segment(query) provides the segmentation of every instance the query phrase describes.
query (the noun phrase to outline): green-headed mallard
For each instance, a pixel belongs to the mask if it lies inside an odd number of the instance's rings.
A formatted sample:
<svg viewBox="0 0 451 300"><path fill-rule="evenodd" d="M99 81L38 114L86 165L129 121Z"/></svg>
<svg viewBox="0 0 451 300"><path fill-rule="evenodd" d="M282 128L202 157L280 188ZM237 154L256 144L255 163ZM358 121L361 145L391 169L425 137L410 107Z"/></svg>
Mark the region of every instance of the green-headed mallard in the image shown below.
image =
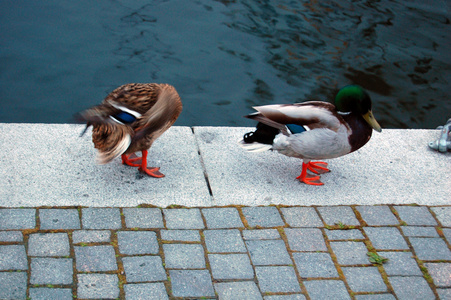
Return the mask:
<svg viewBox="0 0 451 300"><path fill-rule="evenodd" d="M381 133L381 128L373 116L371 109L372 103L369 95L364 89L356 85L350 85L342 88L335 97L335 106L327 102L315 101L293 104L267 105L253 108L258 111L245 117L258 121L256 130L245 134L243 139L240 143L242 147L249 151L275 150L287 156L303 159L301 174L296 178L302 182L312 185L321 185L320 176L313 176L306 171L308 170L318 175L329 171L325 162L310 162L314 160L330 159L345 155L357 150L368 142L372 134L372 128Z"/></svg>
<svg viewBox="0 0 451 300"><path fill-rule="evenodd" d="M182 109L182 105L179 95L173 86L166 84L144 83L132 83L118 87L105 98L101 104L86 110L80 114L81 119L87 122L86 130L89 126L93 125L92 140L99 152L98 159L99 163L104 164L109 162L120 155L122 156L122 163L130 166L139 167L139 170L153 177L163 177L158 168L147 168L147 158L148 150L156 139L175 123ZM130 157L137 151L142 151L142 157Z"/></svg>

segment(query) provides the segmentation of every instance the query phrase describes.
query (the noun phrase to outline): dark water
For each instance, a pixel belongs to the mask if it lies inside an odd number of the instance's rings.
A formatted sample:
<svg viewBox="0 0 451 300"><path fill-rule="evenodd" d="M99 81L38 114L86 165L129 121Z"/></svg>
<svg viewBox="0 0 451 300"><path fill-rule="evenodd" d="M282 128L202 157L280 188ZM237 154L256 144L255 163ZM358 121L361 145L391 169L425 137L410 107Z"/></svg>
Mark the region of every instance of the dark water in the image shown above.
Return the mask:
<svg viewBox="0 0 451 300"><path fill-rule="evenodd" d="M451 115L451 49L450 0L346 1L252 0L156 0L150 1L101 0L97 1L77 0L14 1L2 0L0 4L0 122L68 123L74 113L100 102L114 87L131 82L164 82L174 84L181 96L185 107L176 125L212 125L245 126L254 124L242 117L255 105L300 102L311 99L330 101L338 88L349 83L357 83L369 90L373 100L373 112L384 128L434 128L445 123Z"/></svg>

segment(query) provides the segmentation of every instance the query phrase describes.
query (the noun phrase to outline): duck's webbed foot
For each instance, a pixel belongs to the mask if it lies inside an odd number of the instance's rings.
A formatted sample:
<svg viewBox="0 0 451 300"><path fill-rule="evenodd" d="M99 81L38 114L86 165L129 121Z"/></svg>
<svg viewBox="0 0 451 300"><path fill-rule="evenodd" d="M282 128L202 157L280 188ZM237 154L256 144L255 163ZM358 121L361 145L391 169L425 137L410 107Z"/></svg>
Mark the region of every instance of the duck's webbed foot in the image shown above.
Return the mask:
<svg viewBox="0 0 451 300"><path fill-rule="evenodd" d="M147 165L147 157L148 153L147 149L142 151L142 156L138 157L134 154L128 155L122 154L122 163L133 167L139 167L138 170L152 177L160 178L165 176L163 173L159 172L160 167L152 167L148 168Z"/></svg>
<svg viewBox="0 0 451 300"><path fill-rule="evenodd" d="M327 168L328 163L319 161L317 162L309 162L307 165L307 169L316 174L323 174L331 171Z"/></svg>
<svg viewBox="0 0 451 300"><path fill-rule="evenodd" d="M135 167L139 167L141 166L141 162L142 158L140 157L138 157L133 153L129 155L124 154L123 153L121 157L122 159L122 163L129 166ZM139 162L137 164L133 163L135 162Z"/></svg>
<svg viewBox="0 0 451 300"><path fill-rule="evenodd" d="M308 163L303 163L302 165L302 169L301 174L297 177L295 178L299 180L299 181L309 185L322 185L325 184L320 181L320 176L315 176L308 173L307 170L308 168L310 171L309 164L310 166L310 162Z"/></svg>

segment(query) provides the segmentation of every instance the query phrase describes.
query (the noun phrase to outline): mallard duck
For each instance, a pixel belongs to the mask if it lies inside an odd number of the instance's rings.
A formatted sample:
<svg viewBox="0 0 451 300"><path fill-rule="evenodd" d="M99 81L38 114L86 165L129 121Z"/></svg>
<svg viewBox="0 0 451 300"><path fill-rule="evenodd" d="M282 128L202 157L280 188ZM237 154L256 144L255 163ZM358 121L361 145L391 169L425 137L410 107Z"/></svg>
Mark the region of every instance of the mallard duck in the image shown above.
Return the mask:
<svg viewBox="0 0 451 300"><path fill-rule="evenodd" d="M143 83L133 83L123 85L117 88L106 97L101 104L86 110L78 116L87 123L83 135L89 126L93 125L92 140L98 151L98 162L104 165L121 155L123 164L139 168L141 172L153 177L164 177L157 167L147 168L147 160L148 150L156 139L164 133L175 122L182 110L182 104L179 96L174 87L168 84ZM141 158L134 155L136 151L141 151Z"/></svg>
<svg viewBox="0 0 451 300"><path fill-rule="evenodd" d="M372 103L369 95L362 87L355 85L350 85L342 88L335 97L335 106L330 103L319 101L311 101L302 103L290 104L269 105L254 107L257 112L245 116L258 122L256 130L245 134L240 144L244 148L249 151L275 150L286 156L299 158L303 160L301 174L296 178L301 182L311 185L324 185L320 180L320 174L330 171L325 162L314 162L310 161L336 158L350 153L359 149L368 142L372 134L372 129L381 132L381 127L375 119L371 110ZM308 174L308 170L316 175Z"/></svg>

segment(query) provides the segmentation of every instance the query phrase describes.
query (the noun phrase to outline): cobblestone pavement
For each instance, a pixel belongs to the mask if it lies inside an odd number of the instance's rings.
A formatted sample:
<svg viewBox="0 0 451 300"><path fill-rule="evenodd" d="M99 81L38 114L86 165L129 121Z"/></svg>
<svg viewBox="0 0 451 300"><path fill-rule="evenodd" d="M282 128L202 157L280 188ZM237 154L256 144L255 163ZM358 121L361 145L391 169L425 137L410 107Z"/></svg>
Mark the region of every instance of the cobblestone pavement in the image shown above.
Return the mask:
<svg viewBox="0 0 451 300"><path fill-rule="evenodd" d="M161 208L147 207L123 208L0 208L0 299L171 299L175 298L220 299L451 299L451 207L405 206L374 206L290 207L282 206L249 207Z"/></svg>

